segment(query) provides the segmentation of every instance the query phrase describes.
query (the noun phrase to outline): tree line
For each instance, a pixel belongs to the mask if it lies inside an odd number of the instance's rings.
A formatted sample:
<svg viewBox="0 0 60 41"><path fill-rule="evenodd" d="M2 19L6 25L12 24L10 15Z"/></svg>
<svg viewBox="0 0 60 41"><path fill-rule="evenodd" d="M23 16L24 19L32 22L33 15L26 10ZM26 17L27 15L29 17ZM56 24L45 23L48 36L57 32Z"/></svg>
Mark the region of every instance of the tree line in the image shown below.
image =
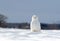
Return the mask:
<svg viewBox="0 0 60 41"><path fill-rule="evenodd" d="M7 21L8 17L2 14L0 14L0 27L5 28L17 28L26 29L30 29L30 23L26 23L28 22L24 23L7 23ZM41 25L41 29L60 29L60 24L52 24L40 23Z"/></svg>

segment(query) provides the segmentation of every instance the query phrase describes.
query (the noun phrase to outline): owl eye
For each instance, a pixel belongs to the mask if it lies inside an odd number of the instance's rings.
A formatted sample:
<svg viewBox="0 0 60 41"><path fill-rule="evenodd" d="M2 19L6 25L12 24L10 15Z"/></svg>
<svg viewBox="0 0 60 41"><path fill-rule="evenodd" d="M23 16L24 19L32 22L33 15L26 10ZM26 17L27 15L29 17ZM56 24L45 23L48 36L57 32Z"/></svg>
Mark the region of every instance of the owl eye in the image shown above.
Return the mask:
<svg viewBox="0 0 60 41"><path fill-rule="evenodd" d="M33 18L36 19L36 17Z"/></svg>

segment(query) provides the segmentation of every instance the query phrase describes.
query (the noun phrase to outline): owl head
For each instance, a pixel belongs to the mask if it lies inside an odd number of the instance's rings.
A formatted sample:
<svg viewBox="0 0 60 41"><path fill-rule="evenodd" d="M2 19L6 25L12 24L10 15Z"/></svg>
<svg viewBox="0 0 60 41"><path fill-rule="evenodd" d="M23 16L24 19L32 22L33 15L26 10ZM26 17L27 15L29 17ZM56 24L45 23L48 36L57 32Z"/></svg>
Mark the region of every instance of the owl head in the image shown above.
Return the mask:
<svg viewBox="0 0 60 41"><path fill-rule="evenodd" d="M35 15L32 16L32 21L38 20L38 17Z"/></svg>

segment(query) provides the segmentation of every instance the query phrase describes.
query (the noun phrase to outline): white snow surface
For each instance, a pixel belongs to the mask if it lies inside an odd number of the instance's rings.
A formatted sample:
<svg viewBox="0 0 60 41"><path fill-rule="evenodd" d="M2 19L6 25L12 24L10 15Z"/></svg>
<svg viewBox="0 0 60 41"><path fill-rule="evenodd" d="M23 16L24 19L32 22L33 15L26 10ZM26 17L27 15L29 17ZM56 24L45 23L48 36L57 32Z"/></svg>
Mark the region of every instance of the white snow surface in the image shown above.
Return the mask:
<svg viewBox="0 0 60 41"><path fill-rule="evenodd" d="M1 28L0 29L0 41L60 41L60 30L41 30L41 32L31 32L30 30L24 29L12 29L14 28L10 29L6 28L7 29L3 28L5 29Z"/></svg>

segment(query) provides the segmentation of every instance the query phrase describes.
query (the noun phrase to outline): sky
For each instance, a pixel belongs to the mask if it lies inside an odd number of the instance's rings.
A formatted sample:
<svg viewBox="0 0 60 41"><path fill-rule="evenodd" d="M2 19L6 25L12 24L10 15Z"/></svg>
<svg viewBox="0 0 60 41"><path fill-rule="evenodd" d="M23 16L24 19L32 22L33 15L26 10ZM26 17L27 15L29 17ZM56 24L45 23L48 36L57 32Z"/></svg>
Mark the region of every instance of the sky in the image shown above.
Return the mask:
<svg viewBox="0 0 60 41"><path fill-rule="evenodd" d="M39 21L42 23L60 23L60 0L0 0L0 13L8 17L7 22L11 22L15 23L19 22L17 23L26 22L30 22L31 20L32 15L37 15L39 17Z"/></svg>

